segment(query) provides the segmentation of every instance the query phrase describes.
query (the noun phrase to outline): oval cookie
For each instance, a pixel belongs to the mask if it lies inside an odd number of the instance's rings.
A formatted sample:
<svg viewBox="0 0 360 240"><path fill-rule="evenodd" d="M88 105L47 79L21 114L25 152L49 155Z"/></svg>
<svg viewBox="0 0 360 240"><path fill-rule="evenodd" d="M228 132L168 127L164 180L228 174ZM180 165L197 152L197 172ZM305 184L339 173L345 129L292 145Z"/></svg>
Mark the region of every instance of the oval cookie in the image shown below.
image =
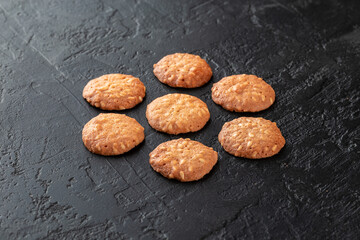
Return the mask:
<svg viewBox="0 0 360 240"><path fill-rule="evenodd" d="M282 149L285 144L285 140L276 124L276 123L270 121L262 118L240 117L224 124L218 136L219 141L224 149L229 153L235 156L253 159L256 159L270 157L278 153Z"/></svg>
<svg viewBox="0 0 360 240"><path fill-rule="evenodd" d="M118 74L107 74L92 80L84 87L83 93L83 97L92 105L96 107L100 108L104 110L121 110L128 109L132 108L141 102L145 96L145 91L146 89L143 83L137 78L130 75Z"/></svg>
<svg viewBox="0 0 360 240"><path fill-rule="evenodd" d="M174 179L184 182L199 180L205 175L210 172L213 167L216 163L218 158L217 152L199 142L181 138L162 143L149 154L150 158L149 162L153 169L167 178Z"/></svg>
<svg viewBox="0 0 360 240"><path fill-rule="evenodd" d="M122 114L109 113L105 114L102 113L90 120L84 127L82 133L82 139L87 149L95 154L106 155L117 155L125 153L132 149L143 141L145 136L144 133L144 129L135 119Z"/></svg>
<svg viewBox="0 0 360 240"><path fill-rule="evenodd" d="M210 67L207 62L203 59L196 55L184 53L176 53L174 54L168 55L162 58L158 63L154 64L154 68L153 72L160 82L164 83L172 87L190 88L194 88L202 86L210 80L212 75L212 71Z"/></svg>
<svg viewBox="0 0 360 240"><path fill-rule="evenodd" d="M177 134L197 131L203 128L209 119L210 117L210 113L208 109L206 104L198 98L190 95L184 94L169 94L158 98L151 102L147 107L146 113L146 117L151 127L159 131L171 134Z"/></svg>
<svg viewBox="0 0 360 240"><path fill-rule="evenodd" d="M214 102L220 105L224 108L230 111L243 112L257 112L266 109L272 105L275 100L275 92L272 87L263 80L254 75L249 75L244 74L240 75L235 75L226 77L222 79L218 82L213 85L212 89L212 98Z"/></svg>

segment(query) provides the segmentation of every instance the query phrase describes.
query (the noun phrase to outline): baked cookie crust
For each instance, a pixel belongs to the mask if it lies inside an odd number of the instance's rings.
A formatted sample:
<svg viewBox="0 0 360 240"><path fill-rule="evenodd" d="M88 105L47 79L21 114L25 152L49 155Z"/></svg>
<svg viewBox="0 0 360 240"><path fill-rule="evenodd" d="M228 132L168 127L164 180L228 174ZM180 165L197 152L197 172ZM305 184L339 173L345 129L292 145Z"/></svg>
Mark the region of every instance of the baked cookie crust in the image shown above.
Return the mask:
<svg viewBox="0 0 360 240"><path fill-rule="evenodd" d="M146 117L151 127L159 131L164 132L170 134L177 134L190 132L194 132L198 131L204 127L207 122L210 118L210 113L207 106L203 101L196 97L190 95L184 94L169 94L158 98L151 102L147 107L146 113Z"/></svg>
<svg viewBox="0 0 360 240"><path fill-rule="evenodd" d="M154 74L159 80L159 81L172 87L189 88L194 88L202 86L210 80L212 75L212 70L208 63L203 59L200 56L186 53L177 53L169 55L162 58L158 63L154 64L153 69Z"/></svg>
<svg viewBox="0 0 360 240"><path fill-rule="evenodd" d="M255 75L250 75L242 74L240 75L234 75L226 77L222 79L218 82L213 85L212 89L212 98L215 103L230 111L243 112L256 112L264 110L268 108L272 105L275 100L275 92L272 87L263 80Z"/></svg>
<svg viewBox="0 0 360 240"><path fill-rule="evenodd" d="M210 147L208 147L199 142L188 139L181 138L162 143L149 154L150 158L149 162L153 169L161 174L165 177L171 179L175 179L184 182L195 181L202 178L209 173L218 160L218 154Z"/></svg>
<svg viewBox="0 0 360 240"><path fill-rule="evenodd" d="M102 113L90 120L84 127L82 133L82 139L86 148L91 152L96 154L108 156L109 155L119 155L129 151L142 142L145 138L144 129L136 120L123 114L107 113L106 114Z"/></svg>
<svg viewBox="0 0 360 240"><path fill-rule="evenodd" d="M270 157L278 153L282 149L285 144L285 140L275 122L272 122L263 118L241 117L224 124L218 136L219 141L225 151L235 156L253 159L265 158Z"/></svg>
<svg viewBox="0 0 360 240"><path fill-rule="evenodd" d="M146 88L139 78L134 77L130 75L120 74L108 74L94 79L88 82L83 91L83 97L92 105L96 107L100 108L104 110L123 110L132 108L141 102L142 102L145 95Z"/></svg>

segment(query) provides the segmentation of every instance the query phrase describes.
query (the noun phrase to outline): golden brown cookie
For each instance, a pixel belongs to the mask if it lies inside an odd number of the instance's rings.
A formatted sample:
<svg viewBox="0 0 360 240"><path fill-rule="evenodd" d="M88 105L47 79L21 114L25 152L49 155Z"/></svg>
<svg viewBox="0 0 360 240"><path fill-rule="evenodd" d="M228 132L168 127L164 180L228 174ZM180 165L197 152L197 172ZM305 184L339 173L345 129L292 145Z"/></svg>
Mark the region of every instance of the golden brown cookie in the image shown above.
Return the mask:
<svg viewBox="0 0 360 240"><path fill-rule="evenodd" d="M210 80L212 75L212 71L210 67L205 60L196 55L184 53L177 53L169 55L162 58L158 63L154 64L154 68L153 72L160 82L164 83L172 87L190 88L194 88L202 86Z"/></svg>
<svg viewBox="0 0 360 240"><path fill-rule="evenodd" d="M241 117L224 124L218 136L219 141L224 149L229 153L233 155L246 158L255 159L270 157L278 153L282 149L285 144L285 140L276 124L276 123L270 121L263 118Z"/></svg>
<svg viewBox="0 0 360 240"><path fill-rule="evenodd" d="M92 105L96 107L100 108L104 110L122 110L132 108L136 105L143 101L145 94L146 89L143 83L137 78L130 75L118 74L107 74L92 80L88 82L83 91L83 97Z"/></svg>
<svg viewBox="0 0 360 240"><path fill-rule="evenodd" d="M118 155L129 151L139 144L144 140L144 129L135 119L122 114L109 113L105 114L102 113L90 120L84 127L82 133L82 138L85 145L88 150L96 154L105 155Z"/></svg>
<svg viewBox="0 0 360 240"><path fill-rule="evenodd" d="M198 98L190 95L184 94L169 94L158 98L153 101L147 106L146 115L148 121L151 127L159 131L164 132L171 134L177 134L197 131L203 128L209 119L210 117L210 113L208 109L206 104Z"/></svg>
<svg viewBox="0 0 360 240"><path fill-rule="evenodd" d="M240 74L242 75L235 75L226 77L222 79L218 82L213 85L212 89L212 98L214 102L220 105L224 108L231 111L242 112L257 112L266 109L272 105L275 100L275 92L272 87L263 80L254 75Z"/></svg>
<svg viewBox="0 0 360 240"><path fill-rule="evenodd" d="M174 179L184 182L199 180L205 175L210 172L213 167L216 163L218 158L217 152L199 142L181 138L162 143L149 154L150 158L149 162L154 170L167 178Z"/></svg>

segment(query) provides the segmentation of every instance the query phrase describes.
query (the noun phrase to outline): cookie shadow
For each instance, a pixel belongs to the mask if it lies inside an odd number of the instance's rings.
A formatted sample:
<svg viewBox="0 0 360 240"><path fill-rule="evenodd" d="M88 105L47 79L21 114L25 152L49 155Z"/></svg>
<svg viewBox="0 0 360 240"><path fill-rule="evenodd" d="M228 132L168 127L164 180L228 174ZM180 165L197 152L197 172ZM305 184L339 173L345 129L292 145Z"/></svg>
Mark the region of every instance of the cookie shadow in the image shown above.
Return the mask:
<svg viewBox="0 0 360 240"><path fill-rule="evenodd" d="M128 109L120 110L106 110L96 107L92 105L87 101L85 100L90 110L97 111L98 114L103 113L111 113L124 114L128 115L127 114L133 111L135 111L142 107L143 107L144 103L146 108L146 102L145 104L146 98L147 96L145 95L142 101L133 107Z"/></svg>
<svg viewBox="0 0 360 240"><path fill-rule="evenodd" d="M206 88L214 83L213 81L214 77L212 76L208 82L207 82L203 85L198 87L192 88L174 87L172 87L166 84L161 82L157 79L162 85L165 91L166 90L168 92L167 94L179 93L184 94L194 95L194 96L202 94L204 92L204 88Z"/></svg>
<svg viewBox="0 0 360 240"><path fill-rule="evenodd" d="M91 153L97 156L102 159L107 158L105 159L112 160L116 160L116 161L121 159L122 157L126 158L130 158L134 156L139 154L139 149L143 147L145 144L145 138L143 141L132 149L127 152L126 152L122 154L116 155L111 155L107 156L94 153Z"/></svg>
<svg viewBox="0 0 360 240"><path fill-rule="evenodd" d="M183 133L178 134L176 135L168 134L166 135L171 136L171 139L185 138L189 138L193 140L196 139L202 139L204 136L201 134L209 130L212 120L211 121L211 117L206 124L205 123L204 127L199 130L195 132Z"/></svg>
<svg viewBox="0 0 360 240"><path fill-rule="evenodd" d="M189 186L193 186L204 183L205 182L210 181L210 180L218 171L219 167L219 163L217 162L211 170L211 171L198 180L186 182L182 182L178 180L174 179L170 179L165 177L161 174L157 172L152 169L156 174L157 175L162 178L166 181L177 186L180 185L184 186L185 185Z"/></svg>
<svg viewBox="0 0 360 240"><path fill-rule="evenodd" d="M273 108L277 108L277 101L275 101L269 108L256 112L241 112L231 111L224 108L220 105L213 102L215 104L212 104L209 108L210 111L214 110L215 111L222 115L226 115L231 116L230 121L237 118L242 117L262 117L268 119L269 116L274 116L275 110L277 110ZM219 117L215 117L216 120Z"/></svg>
<svg viewBox="0 0 360 240"><path fill-rule="evenodd" d="M259 164L264 162L265 161L271 163L282 163L286 159L288 155L289 148L285 143L285 146L276 154L270 157L263 158L257 159L251 159L242 157L238 157L231 154L227 152L222 148L220 151L222 151L222 154L226 156L229 159L233 159L236 161L240 161L245 163L254 164Z"/></svg>

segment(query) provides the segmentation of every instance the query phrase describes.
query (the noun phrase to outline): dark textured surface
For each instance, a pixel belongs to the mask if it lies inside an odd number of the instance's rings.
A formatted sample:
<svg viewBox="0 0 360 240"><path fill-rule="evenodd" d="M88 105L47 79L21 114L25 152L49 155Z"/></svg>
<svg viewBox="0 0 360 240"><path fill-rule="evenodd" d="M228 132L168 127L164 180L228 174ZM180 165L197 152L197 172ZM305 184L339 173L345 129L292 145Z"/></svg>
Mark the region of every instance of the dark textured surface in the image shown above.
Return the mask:
<svg viewBox="0 0 360 240"><path fill-rule="evenodd" d="M302 0L208 1L80 1L0 0L0 158L0 239L117 239L121 238L148 239L355 239L359 236L360 196L359 188L360 100L360 2L335 0L323 1ZM184 135L212 147L219 152L219 162L208 176L198 182L185 184L165 179L151 169L148 163L148 154L160 143L175 137L155 132L146 122L145 106L158 96L175 92L185 92L199 97L209 105L212 120L198 133ZM100 112L82 100L82 90L89 79L111 72L131 74L140 78L147 87L147 95L143 103L134 109L125 111L129 116L134 117L145 127L146 141L135 150L121 157L100 157L87 151L81 141L82 126ZM277 122L288 143L280 154L267 160L249 160L232 157L221 149L216 137L223 123L239 116L260 116ZM265 79L276 90L277 100L270 109L256 114L231 113L214 104L210 97L210 87L224 76L240 73L255 74ZM191 90L174 89L161 84L152 73L152 65L165 55L173 52L186 52L198 54L208 61L214 72L213 80L203 87Z"/></svg>

